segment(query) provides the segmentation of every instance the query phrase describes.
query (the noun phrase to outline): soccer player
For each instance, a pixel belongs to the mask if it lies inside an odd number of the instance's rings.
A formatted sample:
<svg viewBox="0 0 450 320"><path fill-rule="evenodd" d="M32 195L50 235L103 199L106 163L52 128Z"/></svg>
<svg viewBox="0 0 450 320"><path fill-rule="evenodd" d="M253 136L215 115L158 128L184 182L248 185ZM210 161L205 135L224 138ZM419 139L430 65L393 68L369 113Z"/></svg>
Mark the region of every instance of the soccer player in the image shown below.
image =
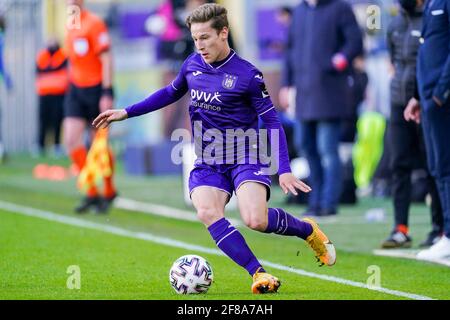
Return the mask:
<svg viewBox="0 0 450 320"><path fill-rule="evenodd" d="M64 136L64 144L73 163L81 170L86 163L87 151L83 139L83 135L86 129L86 124L91 122L98 114L112 108L113 104L112 73L112 56L110 50L110 39L106 25L101 19L84 8L84 0L67 0L67 4L73 7L73 15L67 25L66 48L68 54L70 87L65 101L63 130ZM95 186L89 188L86 196L74 210L79 213L85 212L92 207L98 212L106 212L117 194L112 176L104 178L104 194L101 198ZM110 163L113 164L113 153L109 150Z"/></svg>
<svg viewBox="0 0 450 320"><path fill-rule="evenodd" d="M109 110L99 115L92 124L97 128L106 128L112 121L119 121L157 110L181 98L189 90L192 98L189 110L194 133L194 140L198 139L205 129L215 129L221 132L225 141L227 129L257 130L258 116L262 119L269 130L279 130L279 141L271 141L272 151L278 144L280 157L278 173L280 185L285 193L291 192L297 194L296 188L306 193L312 189L292 175L289 163L285 136L273 105L265 87L261 72L251 64L238 56L228 45L228 28L227 10L218 4L205 4L193 11L186 21L190 30L198 52L188 57L176 79L169 85L153 94L143 101L122 110ZM189 181L191 197L199 218L205 225L219 248L235 262L247 270L253 278L252 293L276 292L280 284L278 279L266 272L247 244L239 231L232 226L224 216L224 209L234 190L237 196L241 217L247 226L260 232L299 237L307 241L322 264L333 265L336 259L336 253L333 245L312 219L299 220L280 208L268 208L267 201L270 195L270 177L265 173L261 164L251 164L249 160L244 163L224 164L219 162L211 164L197 160ZM202 131L194 129L200 121L202 126ZM203 140L202 148L206 147Z"/></svg>

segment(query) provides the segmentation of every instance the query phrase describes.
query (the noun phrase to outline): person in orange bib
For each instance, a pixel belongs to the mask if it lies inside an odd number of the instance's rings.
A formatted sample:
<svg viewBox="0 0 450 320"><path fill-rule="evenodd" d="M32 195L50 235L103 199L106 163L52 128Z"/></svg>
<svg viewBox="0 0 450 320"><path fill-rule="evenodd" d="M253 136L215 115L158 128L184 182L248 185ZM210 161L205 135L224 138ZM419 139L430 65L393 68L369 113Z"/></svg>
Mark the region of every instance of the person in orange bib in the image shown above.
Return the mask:
<svg viewBox="0 0 450 320"><path fill-rule="evenodd" d="M67 59L66 55L60 47L58 41L54 38L49 38L47 47L38 52L36 60L36 90L39 97L39 122L38 145L40 154L45 154L45 139L48 131L52 131L54 139L54 151L56 155L61 154L60 141L60 132L63 115L63 104L65 95L69 84L67 66Z"/></svg>
<svg viewBox="0 0 450 320"><path fill-rule="evenodd" d="M65 99L63 128L64 136L64 143L71 159L80 172L85 165L87 156L87 149L83 140L83 135L87 127L98 114L113 108L112 65L111 43L106 25L100 18L84 8L84 0L67 0L67 4L71 9L73 21L67 22L67 31L65 43L69 61L69 78L70 82L69 91ZM104 191L101 196L95 186L90 187L81 202L74 210L78 213L84 213L92 208L97 212L107 212L117 194L113 181L113 175L104 178ZM109 148L108 155L113 168L113 154Z"/></svg>

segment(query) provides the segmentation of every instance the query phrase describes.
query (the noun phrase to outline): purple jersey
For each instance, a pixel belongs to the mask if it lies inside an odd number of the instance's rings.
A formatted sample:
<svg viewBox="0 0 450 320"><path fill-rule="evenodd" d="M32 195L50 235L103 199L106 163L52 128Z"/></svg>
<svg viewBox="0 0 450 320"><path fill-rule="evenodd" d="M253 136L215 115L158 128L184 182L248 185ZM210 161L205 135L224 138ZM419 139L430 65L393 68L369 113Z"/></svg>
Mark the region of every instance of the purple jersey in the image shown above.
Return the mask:
<svg viewBox="0 0 450 320"><path fill-rule="evenodd" d="M222 131L226 129L241 129L246 130L250 128L257 129L258 121L258 114L263 113L274 107L268 95L262 88L264 84L261 73L252 65L238 56L232 50L229 57L218 66L207 64L199 54L193 54L186 60L177 78L172 82L172 86L177 90L189 93L191 97L190 110L191 122L202 121L204 129L218 129Z"/></svg>
<svg viewBox="0 0 450 320"><path fill-rule="evenodd" d="M258 130L258 117L262 118L268 129L278 129L279 138L279 167L278 174L290 172L285 136L264 83L262 74L257 68L247 61L239 57L232 49L227 58L220 62L209 64L204 61L200 54L194 53L186 59L177 77L170 85L154 94L144 101L126 109L130 117L156 110L181 98L187 92L191 98L189 110L197 156L202 155L197 161L209 163L203 156L213 142L222 142L223 149L215 148L210 154L214 155L215 160L223 160L213 164L221 167L230 164L230 153L232 163L260 163L259 159L252 159L249 154L260 156L257 152L252 153L248 151L260 148ZM244 143L245 155L240 154L237 144ZM236 133L240 129L240 133L256 133L236 137ZM234 139L234 143L227 144L229 139Z"/></svg>

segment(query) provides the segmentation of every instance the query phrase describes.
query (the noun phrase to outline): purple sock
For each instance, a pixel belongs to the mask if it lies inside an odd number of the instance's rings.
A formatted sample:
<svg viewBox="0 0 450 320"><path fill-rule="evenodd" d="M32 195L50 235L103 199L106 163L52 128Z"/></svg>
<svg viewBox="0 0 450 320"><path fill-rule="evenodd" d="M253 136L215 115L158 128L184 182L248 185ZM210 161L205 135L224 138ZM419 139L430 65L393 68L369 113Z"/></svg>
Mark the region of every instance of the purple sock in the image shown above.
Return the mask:
<svg viewBox="0 0 450 320"><path fill-rule="evenodd" d="M289 214L282 209L278 208L268 208L268 225L265 233L274 233L282 235L291 236L296 236L305 239L311 234L313 230L312 226L308 223L300 220Z"/></svg>
<svg viewBox="0 0 450 320"><path fill-rule="evenodd" d="M261 268L260 272L265 272L261 265L246 243L245 240L238 230L231 225L224 217L207 228L219 248L229 257L235 262L246 269L251 276L260 268Z"/></svg>

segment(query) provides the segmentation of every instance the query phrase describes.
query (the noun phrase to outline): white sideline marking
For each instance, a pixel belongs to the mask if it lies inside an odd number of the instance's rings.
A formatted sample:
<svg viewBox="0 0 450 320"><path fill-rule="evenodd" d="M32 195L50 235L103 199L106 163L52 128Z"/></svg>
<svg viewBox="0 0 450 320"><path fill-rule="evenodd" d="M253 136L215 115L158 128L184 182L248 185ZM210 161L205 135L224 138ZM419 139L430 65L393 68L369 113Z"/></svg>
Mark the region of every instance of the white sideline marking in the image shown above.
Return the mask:
<svg viewBox="0 0 450 320"><path fill-rule="evenodd" d="M121 209L133 211L155 216L161 216L169 218L194 222L200 222L193 211L185 210L171 207L163 205L146 202L138 201L126 198L118 197L114 202L114 207ZM388 223L387 219L379 222L367 222L363 216L352 217L346 216L340 216L338 217L315 217L316 221L321 225L328 224L358 225L377 224L386 224ZM236 227L240 227L244 224L238 219L234 219L226 218ZM429 218L423 222L425 223L429 223Z"/></svg>
<svg viewBox="0 0 450 320"><path fill-rule="evenodd" d="M78 218L67 216L33 208L2 201L0 199L0 208L10 212L43 219L64 224L105 232L131 238L139 239L169 246L201 252L210 254L223 256L224 254L219 250L191 244L180 241L153 235L149 233L131 231L121 228L93 222ZM383 288L372 288L363 283L336 277L318 274L300 269L293 268L263 260L260 260L262 264L266 265L275 269L281 270L309 277L365 289L377 291L396 296L417 300L434 300L429 297L400 291Z"/></svg>
<svg viewBox="0 0 450 320"><path fill-rule="evenodd" d="M431 261L417 259L417 253L421 250L401 249L378 249L373 251L374 255L391 257L400 258L412 259L412 260L429 262L444 265L450 267L450 259L439 259Z"/></svg>

